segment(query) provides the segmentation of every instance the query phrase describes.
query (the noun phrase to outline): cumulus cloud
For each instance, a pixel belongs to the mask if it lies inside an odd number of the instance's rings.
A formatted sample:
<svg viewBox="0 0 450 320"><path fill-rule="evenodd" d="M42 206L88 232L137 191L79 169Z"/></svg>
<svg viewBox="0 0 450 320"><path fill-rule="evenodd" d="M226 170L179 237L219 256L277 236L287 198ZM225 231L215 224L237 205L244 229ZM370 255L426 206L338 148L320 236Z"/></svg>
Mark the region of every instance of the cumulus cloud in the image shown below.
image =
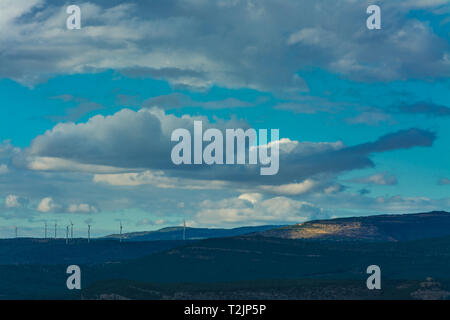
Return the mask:
<svg viewBox="0 0 450 320"><path fill-rule="evenodd" d="M98 211L99 210L95 207L88 204L82 203L80 204L71 204L67 209L68 212L71 213L97 213Z"/></svg>
<svg viewBox="0 0 450 320"><path fill-rule="evenodd" d="M250 203L255 204L262 200L263 196L262 194L258 193L244 193L246 194L241 194L238 198L238 199L245 200L249 201Z"/></svg>
<svg viewBox="0 0 450 320"><path fill-rule="evenodd" d="M1 160L6 162L12 160L10 159L20 153L20 149L12 145L10 141L8 140L7 140L0 143L0 158ZM3 164L6 166L7 166L5 163Z"/></svg>
<svg viewBox="0 0 450 320"><path fill-rule="evenodd" d="M21 206L21 204L18 196L16 195L8 195L5 199L5 206L8 208L16 208Z"/></svg>
<svg viewBox="0 0 450 320"><path fill-rule="evenodd" d="M30 85L56 74L68 74L113 69L130 76L168 79L175 87L203 89L216 85L227 87L246 87L276 91L296 91L308 89L304 82L295 77L297 72L313 66L339 73L351 78L367 81L414 78L445 77L450 74L450 66L448 62L449 46L447 42L435 34L429 25L410 16L410 10L428 8L439 19L444 19L437 11L442 1L405 0L382 4L384 22L382 31L374 33L366 29L364 21L368 1L346 1L342 2L285 0L281 2L276 0L254 1L246 0L230 2L167 0L163 6L150 2L133 3L101 1L79 3L82 11L82 29L72 32L65 29L66 9L56 0L2 1L2 13L0 38L1 60L10 62L0 67L0 76L12 78Z"/></svg>
<svg viewBox="0 0 450 320"><path fill-rule="evenodd" d="M95 206L85 203L75 203L64 205L62 202L56 203L52 197L44 197L39 203L36 210L43 213L53 212L58 211L72 213L98 213L99 211Z"/></svg>
<svg viewBox="0 0 450 320"><path fill-rule="evenodd" d="M52 198L50 197L46 197L41 200L37 207L37 210L41 212L46 213L52 211L57 207Z"/></svg>
<svg viewBox="0 0 450 320"><path fill-rule="evenodd" d="M43 135L36 137L27 151L26 158L27 165L32 168L37 163L43 163L44 167L51 164L52 159L59 168L64 164L61 160L77 162L83 165L88 165L134 169L139 168L159 169L173 167L170 157L171 151L171 144L170 137L174 129L182 128L193 129L193 120L202 120L204 128L215 127L219 129L241 127L245 128L249 126L241 121L232 120L228 121L216 121L213 125L206 117L198 116L187 116L177 117L173 115L165 114L161 109L142 109L136 112L126 108L110 116L97 115L91 118L85 123L60 123ZM46 161L42 161L43 158L51 158Z"/></svg>
<svg viewBox="0 0 450 320"><path fill-rule="evenodd" d="M415 128L387 134L374 141L346 147L341 141L333 142L301 142L282 138L257 148L270 148L276 143L280 149L280 170L276 176L259 176L257 165L235 166L191 166L187 165L175 166L170 159L172 144L169 137L174 129L185 128L192 130L194 120L202 120L204 128L216 127L223 131L227 128L247 128L247 124L241 121L233 120L226 121L218 119L213 123L204 117L184 115L180 116L170 115L159 109L154 108L135 111L124 109L110 116L95 116L84 123L59 123L51 130L33 140L30 147L16 157L15 163L36 170L49 170L90 171L98 174L94 177L94 182L103 182L113 185L132 186L152 184L168 188L174 185L185 185L196 186L194 180L205 181L221 181L245 184L246 186L262 185L261 190L269 191L275 194L298 195L313 189L318 176L331 176L346 171L375 166L370 159L371 154L393 150L431 146L436 138L433 132ZM176 179L184 179L183 183Z"/></svg>
<svg viewBox="0 0 450 320"><path fill-rule="evenodd" d="M206 200L200 203L198 212L190 223L195 226L242 225L275 224L294 223L298 223L317 218L323 218L327 216L326 212L322 209L309 202L295 200L281 196L265 199L260 196L244 194L236 198L229 198L217 201Z"/></svg>

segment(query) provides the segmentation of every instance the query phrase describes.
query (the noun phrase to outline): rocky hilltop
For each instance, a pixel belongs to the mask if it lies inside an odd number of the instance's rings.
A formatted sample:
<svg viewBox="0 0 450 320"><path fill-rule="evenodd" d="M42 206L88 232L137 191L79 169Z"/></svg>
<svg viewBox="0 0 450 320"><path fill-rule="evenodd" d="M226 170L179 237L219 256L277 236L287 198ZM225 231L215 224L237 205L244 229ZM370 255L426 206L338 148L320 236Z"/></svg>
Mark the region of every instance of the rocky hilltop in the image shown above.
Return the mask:
<svg viewBox="0 0 450 320"><path fill-rule="evenodd" d="M433 212L413 214L391 215L381 215L361 217L341 218L336 219L312 221L290 226L283 227L259 232L258 235L270 237L289 239L344 240L394 241L413 240L446 236L450 235L450 213L443 211L433 211Z"/></svg>

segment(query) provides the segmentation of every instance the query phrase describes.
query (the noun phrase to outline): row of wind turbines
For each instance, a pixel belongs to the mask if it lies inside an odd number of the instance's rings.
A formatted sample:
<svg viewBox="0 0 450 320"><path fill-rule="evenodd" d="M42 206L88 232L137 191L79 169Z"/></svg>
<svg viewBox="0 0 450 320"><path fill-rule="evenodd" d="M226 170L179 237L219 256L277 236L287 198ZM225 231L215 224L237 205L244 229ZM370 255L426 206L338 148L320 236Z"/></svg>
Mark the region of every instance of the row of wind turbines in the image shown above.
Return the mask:
<svg viewBox="0 0 450 320"><path fill-rule="evenodd" d="M73 231L74 223L70 219L70 224L66 226L66 244L73 240ZM50 239L49 232L49 227L47 222L45 222L44 225L44 239ZM91 223L86 226L88 227L87 234L87 239L88 243L90 243L91 237ZM120 223L120 232L119 241L122 242L122 238L123 226L121 220ZM55 222L54 225L54 239L57 239L57 222ZM15 238L18 238L18 228L16 225L15 230Z"/></svg>
<svg viewBox="0 0 450 320"><path fill-rule="evenodd" d="M66 226L66 244L69 244L69 238L71 242L73 239L73 229L74 225L72 221L73 220L70 220L70 224ZM49 230L47 221L44 224L44 239L51 239L48 235ZM87 234L87 240L89 244L91 240L91 223L86 226L88 227ZM123 232L123 226L121 221L118 222L120 222L120 226L119 241L122 242L123 240L122 234ZM186 220L183 220L183 240L186 240ZM54 227L54 239L57 239L57 223L55 220ZM15 238L18 238L18 228L16 225L15 230ZM70 233L69 232L70 229Z"/></svg>

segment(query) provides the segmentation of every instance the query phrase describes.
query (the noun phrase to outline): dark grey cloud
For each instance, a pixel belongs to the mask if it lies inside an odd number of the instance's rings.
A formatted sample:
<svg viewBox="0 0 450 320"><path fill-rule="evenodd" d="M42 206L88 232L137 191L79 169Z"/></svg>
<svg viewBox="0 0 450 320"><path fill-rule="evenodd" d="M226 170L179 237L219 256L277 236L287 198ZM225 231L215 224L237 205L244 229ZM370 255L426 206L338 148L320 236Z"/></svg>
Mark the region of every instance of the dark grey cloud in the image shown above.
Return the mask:
<svg viewBox="0 0 450 320"><path fill-rule="evenodd" d="M177 79L185 77L199 78L203 78L204 74L201 72L193 70L176 68L174 67L160 68L138 67L128 68L124 68L120 70L122 74L130 77L145 78L170 79Z"/></svg>
<svg viewBox="0 0 450 320"><path fill-rule="evenodd" d="M167 79L175 86L190 88L207 88L213 85L228 87L247 87L280 92L299 92L308 88L295 73L317 67L361 81L383 81L448 77L450 73L449 46L448 39L437 36L428 23L412 17L411 11L427 8L437 21L446 19L437 9L444 3L406 0L382 3L383 28L375 32L365 29L366 9L372 1L331 1L266 0L262 1L244 0L221 1L177 0L150 2L104 1L78 2L82 10L82 29L72 32L65 29L66 14L60 1L16 0L3 9L6 17L0 27L8 32L0 32L0 60L9 62L0 64L0 77L9 77L30 85L55 74L68 74L113 69L130 76Z"/></svg>
<svg viewBox="0 0 450 320"><path fill-rule="evenodd" d="M401 130L394 133L386 134L375 141L355 146L348 148L346 152L353 153L368 154L376 152L382 152L400 149L407 149L420 146L423 147L430 147L436 139L436 134L431 131L414 128L405 130Z"/></svg>
<svg viewBox="0 0 450 320"><path fill-rule="evenodd" d="M435 133L425 130L413 128L406 130L402 130L382 136L375 141L336 149L331 149L308 155L294 151L285 155L281 154L280 163L280 171L277 175L268 179L279 180L273 182L286 181L294 179L301 181L307 178L322 174L336 174L347 171L358 169L374 167L375 166L370 158L371 154L395 150L406 149L417 147L430 147L436 138Z"/></svg>
<svg viewBox="0 0 450 320"><path fill-rule="evenodd" d="M143 109L137 112L125 109L111 116L95 116L85 123L76 124L70 123L62 123L33 140L31 147L17 157L16 163L25 162L31 168L40 168L33 163L45 161L47 157L54 158L48 164L48 169L57 168L60 161L72 161L67 165L76 170L76 163L87 165L118 167L130 170L144 169L165 170L167 176L190 179L217 180L265 184L282 184L295 182L322 175L335 175L341 172L375 166L369 157L374 153L417 147L430 147L436 138L435 133L425 130L414 128L387 134L374 141L346 147L341 142L331 143L308 143L290 142L280 146L280 170L276 176L259 176L259 165L237 166L213 166L173 165L170 158L172 144L169 138L173 130L179 128L192 128L194 119L204 121L204 128L215 127L221 130L228 128L248 128L247 124L235 120L225 121L218 119L213 124L205 118L186 116L178 117L166 114L160 109Z"/></svg>
<svg viewBox="0 0 450 320"><path fill-rule="evenodd" d="M218 119L213 124L205 117L199 116L193 117L189 116L181 117L165 114L161 109L142 109L137 112L129 109L124 109L110 116L104 116L98 115L91 118L85 123L60 123L51 130L35 138L28 149L16 158L16 164L20 165L28 161L27 158L42 157L57 158L56 163L60 160L67 160L82 164L133 169L167 169L177 167L172 164L170 156L172 147L170 139L173 130L180 128L193 129L193 120L199 120L203 121L204 130L210 127L220 128L223 132L227 128L249 128L247 123L233 119L227 121ZM52 163L50 167L58 164Z"/></svg>
<svg viewBox="0 0 450 320"><path fill-rule="evenodd" d="M450 108L446 106L433 103L433 102L420 101L415 103L409 104L403 104L398 107L399 112L409 114L421 114L440 117L445 116L450 116Z"/></svg>

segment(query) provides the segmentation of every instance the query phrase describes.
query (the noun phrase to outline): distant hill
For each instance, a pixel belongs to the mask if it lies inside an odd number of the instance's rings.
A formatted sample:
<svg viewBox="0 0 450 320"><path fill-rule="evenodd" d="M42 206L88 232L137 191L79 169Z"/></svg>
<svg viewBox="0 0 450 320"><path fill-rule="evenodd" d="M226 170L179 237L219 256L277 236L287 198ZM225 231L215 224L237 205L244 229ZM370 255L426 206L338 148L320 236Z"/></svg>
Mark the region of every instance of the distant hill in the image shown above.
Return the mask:
<svg viewBox="0 0 450 320"><path fill-rule="evenodd" d="M293 239L334 240L334 241L345 240L393 241L401 241L441 237L450 235L450 213L443 211L433 211L433 212L413 214L391 215L381 215L361 217L342 218L327 220L322 220L306 222L301 224L277 228L260 232L255 235L274 238Z"/></svg>
<svg viewBox="0 0 450 320"><path fill-rule="evenodd" d="M274 225L267 225L263 226L252 226L229 229L219 228L186 228L186 239L193 240L215 238L231 237L263 231L281 227ZM128 241L146 241L169 240L183 240L183 227L169 227L154 231L150 231L127 233L123 233L122 238ZM120 234L113 234L104 237L101 239L120 239Z"/></svg>

